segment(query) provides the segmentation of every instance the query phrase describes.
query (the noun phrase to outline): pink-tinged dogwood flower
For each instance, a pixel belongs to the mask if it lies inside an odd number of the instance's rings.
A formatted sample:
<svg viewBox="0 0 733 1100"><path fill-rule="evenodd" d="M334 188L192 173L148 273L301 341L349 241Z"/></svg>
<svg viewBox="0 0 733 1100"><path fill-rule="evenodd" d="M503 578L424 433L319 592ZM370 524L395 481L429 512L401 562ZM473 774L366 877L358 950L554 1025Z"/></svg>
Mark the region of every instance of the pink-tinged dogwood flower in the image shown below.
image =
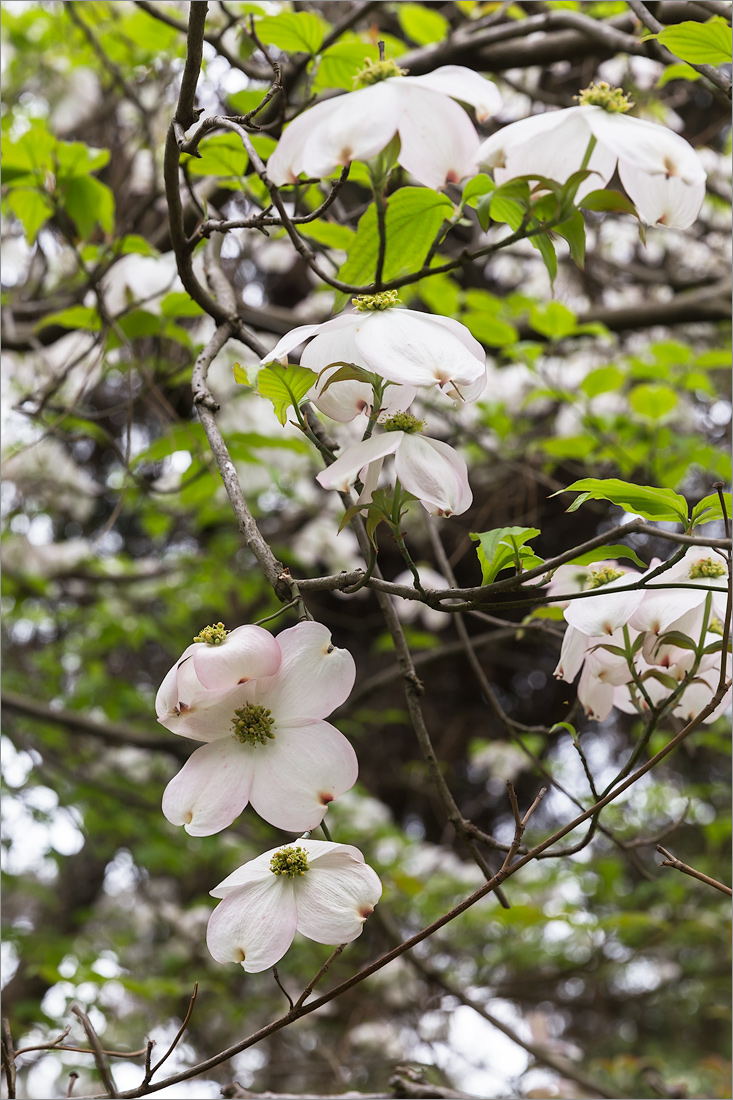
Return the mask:
<svg viewBox="0 0 733 1100"><path fill-rule="evenodd" d="M399 300L395 291L354 298L355 310L342 313L323 324L299 326L282 338L263 363L279 360L305 341L310 341L301 356L301 364L319 372L336 363L352 363L376 374L388 381L409 387L438 386L466 401L475 400L486 386L486 360L483 348L460 322L448 318L395 307Z"/></svg>
<svg viewBox="0 0 733 1100"><path fill-rule="evenodd" d="M536 174L564 183L572 173L580 169L591 139L596 141L586 167L593 173L581 184L577 194L579 198L607 184L616 169L626 192L635 205L642 219L649 224L687 228L695 221L704 200L706 174L692 147L679 135L655 123L629 116L624 113L631 105L619 90L593 84L581 94L579 106L528 117L504 127L481 145L478 158L480 165L493 170L496 182L500 184L519 176Z"/></svg>
<svg viewBox="0 0 733 1100"><path fill-rule="evenodd" d="M208 743L197 749L167 787L163 797L163 811L168 820L196 836L211 835L231 824L249 802L260 816L277 827L294 833L313 828L322 821L330 802L353 786L359 770L353 747L339 731L323 719L347 699L355 679L355 664L349 652L332 646L330 633L321 623L303 622L280 633L276 640L281 659L275 675L260 675L214 697L195 694L188 705L159 719L172 732Z"/></svg>
<svg viewBox="0 0 733 1100"><path fill-rule="evenodd" d="M323 488L347 492L358 477L364 487L358 499L359 503L368 504L377 486L384 458L394 454L395 475L403 487L420 501L430 514L448 516L466 511L472 501L466 464L459 454L445 443L419 435L419 422L407 412L387 419L385 432L351 446L331 465L316 476Z"/></svg>
<svg viewBox="0 0 733 1100"><path fill-rule="evenodd" d="M650 580L649 587L658 590L646 592L640 606L635 611L630 621L637 629L658 635L669 629L675 620L696 608L702 608L711 589L713 590L711 604L712 614L721 619L724 617L727 594L728 569L724 558L711 549L696 547L691 547L681 560L664 573ZM662 588L667 584L682 584L696 586L692 588Z"/></svg>
<svg viewBox="0 0 733 1100"><path fill-rule="evenodd" d="M381 896L382 886L379 877L365 862L362 853L353 846L300 838L294 844L269 851L242 866L211 891L212 896L224 899L211 916L207 932L207 945L216 962L239 962L246 972L258 973L277 963L290 947L296 931L318 943L334 945L350 942L360 935L364 923Z"/></svg>
<svg viewBox="0 0 733 1100"><path fill-rule="evenodd" d="M245 625L228 632L222 623L203 629L166 675L156 696L156 714L164 726L168 717L175 717L194 706L205 706L223 692L230 691L238 685L259 677L274 675L280 667L281 655L277 640L267 631L258 626Z"/></svg>
<svg viewBox="0 0 733 1100"><path fill-rule="evenodd" d="M354 160L368 161L384 150L396 134L401 141L397 162L423 185L435 189L475 174L479 138L465 111L454 102L454 98L475 106L479 121L500 109L501 95L494 84L465 67L449 65L419 77L405 77L393 61L368 64L358 78L370 86L321 102L305 111L286 128L267 164L268 177L277 186L295 182L300 174L321 178Z"/></svg>

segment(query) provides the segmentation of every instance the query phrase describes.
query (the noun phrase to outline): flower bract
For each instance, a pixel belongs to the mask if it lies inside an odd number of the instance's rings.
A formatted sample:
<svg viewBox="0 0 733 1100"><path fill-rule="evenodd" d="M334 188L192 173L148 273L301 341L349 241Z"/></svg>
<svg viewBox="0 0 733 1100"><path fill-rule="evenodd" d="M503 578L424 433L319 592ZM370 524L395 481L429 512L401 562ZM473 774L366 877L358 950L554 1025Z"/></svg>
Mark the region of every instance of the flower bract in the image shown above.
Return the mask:
<svg viewBox="0 0 733 1100"><path fill-rule="evenodd" d="M453 99L458 99L475 106L478 118L483 119L500 108L501 98L495 85L469 69L451 64L419 77L391 76L372 85L317 104L304 112L286 128L267 164L268 177L277 185L295 182L300 174L321 178L354 160L369 160L383 150L396 134L400 137L400 149L397 160L416 180L433 190L475 174L479 139L467 114Z"/></svg>
<svg viewBox="0 0 733 1100"><path fill-rule="evenodd" d="M231 824L249 802L258 814L276 827L296 833L319 825L331 801L353 786L359 770L353 747L337 729L323 719L347 699L355 679L355 664L349 652L332 646L330 633L321 623L303 622L280 633L275 640L281 658L276 673L247 681L230 690L206 696L195 695L190 705L159 719L173 733L207 742L196 750L166 788L163 798L163 814L174 824L182 824L191 835L211 835Z"/></svg>
<svg viewBox="0 0 733 1100"><path fill-rule="evenodd" d="M211 891L212 896L223 899L209 919L207 941L212 956L220 963L238 962L246 972L258 973L277 963L289 948L297 931L318 943L335 945L349 942L360 935L364 923L381 896L382 885L375 871L365 863L362 853L353 846L300 838L291 845L269 851L242 866Z"/></svg>
<svg viewBox="0 0 733 1100"><path fill-rule="evenodd" d="M395 474L404 488L419 500L430 514L448 516L465 512L472 502L466 464L460 455L444 442L403 431L390 431L375 436L347 448L335 462L317 475L317 479L324 488L347 492L358 476L365 487L359 498L360 503L369 503L376 488L383 461L387 455L395 455Z"/></svg>

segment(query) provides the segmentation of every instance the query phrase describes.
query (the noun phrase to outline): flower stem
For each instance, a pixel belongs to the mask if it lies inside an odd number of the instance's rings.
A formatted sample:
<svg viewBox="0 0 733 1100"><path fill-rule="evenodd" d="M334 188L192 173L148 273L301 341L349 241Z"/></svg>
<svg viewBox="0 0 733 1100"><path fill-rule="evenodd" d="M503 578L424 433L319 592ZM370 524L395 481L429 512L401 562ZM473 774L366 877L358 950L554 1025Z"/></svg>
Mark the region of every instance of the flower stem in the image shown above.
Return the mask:
<svg viewBox="0 0 733 1100"><path fill-rule="evenodd" d="M580 167L580 171L586 170L597 142L597 139L592 133L582 161Z"/></svg>

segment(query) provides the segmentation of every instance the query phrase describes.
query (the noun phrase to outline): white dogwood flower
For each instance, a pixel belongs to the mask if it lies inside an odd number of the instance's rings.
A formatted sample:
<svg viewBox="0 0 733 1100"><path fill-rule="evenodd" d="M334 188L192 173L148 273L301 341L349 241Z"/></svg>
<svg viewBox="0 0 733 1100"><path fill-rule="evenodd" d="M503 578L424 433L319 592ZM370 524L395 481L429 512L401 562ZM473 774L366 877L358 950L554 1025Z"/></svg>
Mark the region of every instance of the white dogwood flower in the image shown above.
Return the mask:
<svg viewBox="0 0 733 1100"><path fill-rule="evenodd" d="M211 891L212 896L223 899L209 920L206 940L215 961L240 963L246 972L258 973L277 963L290 947L296 931L319 943L336 945L352 941L360 935L363 925L381 896L382 885L375 871L365 863L362 853L353 846L300 838L294 844L269 851L242 866Z"/></svg>
<svg viewBox="0 0 733 1100"><path fill-rule="evenodd" d="M624 114L630 104L618 90L602 85L591 85L579 98L581 105L529 117L507 125L481 144L478 157L481 166L493 170L498 185L522 175L542 175L563 184L573 172L580 169L591 139L596 141L586 167L593 173L579 186L578 199L606 185L616 169L626 192L635 205L642 219L649 224L687 228L695 221L704 200L706 175L697 155L686 140L663 126Z"/></svg>
<svg viewBox="0 0 733 1100"><path fill-rule="evenodd" d="M486 386L486 358L483 348L464 325L453 319L395 307L399 300L395 291L354 298L355 310L341 313L325 323L297 327L281 339L263 363L280 360L305 341L309 342L301 356L302 365L319 372L336 363L352 363L376 374L388 381L409 387L439 387L466 401L475 400Z"/></svg>
<svg viewBox="0 0 733 1100"><path fill-rule="evenodd" d="M433 190L475 174L479 139L467 114L453 99L474 105L479 121L500 109L501 95L493 83L465 67L448 65L421 76L407 78L393 61L368 64L358 78L370 85L317 104L299 115L285 130L267 164L268 178L278 186L295 182L300 174L321 178L354 160L366 161L378 155L397 134L401 143L397 160L416 180Z"/></svg>
<svg viewBox="0 0 733 1100"><path fill-rule="evenodd" d="M465 512L472 502L466 463L454 449L441 441L428 438L420 434L420 423L409 413L399 413L385 421L386 431L347 448L335 462L317 475L317 480L324 488L347 492L358 477L364 487L358 502L368 505L377 486L384 458L393 454L396 477L404 488L419 500L430 514L448 516Z"/></svg>

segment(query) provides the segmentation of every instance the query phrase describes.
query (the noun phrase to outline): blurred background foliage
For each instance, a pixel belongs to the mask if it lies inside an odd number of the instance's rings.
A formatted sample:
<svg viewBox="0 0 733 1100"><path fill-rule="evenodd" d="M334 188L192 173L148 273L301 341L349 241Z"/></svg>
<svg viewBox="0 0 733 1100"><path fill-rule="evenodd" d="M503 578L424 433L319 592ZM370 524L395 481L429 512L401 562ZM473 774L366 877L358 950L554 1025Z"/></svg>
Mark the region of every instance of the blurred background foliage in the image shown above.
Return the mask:
<svg viewBox="0 0 733 1100"><path fill-rule="evenodd" d="M193 839L166 823L159 808L162 790L190 749L154 722L153 696L168 667L204 624L222 619L230 628L271 615L279 606L239 536L192 402L189 368L213 327L177 281L162 184L162 149L184 60L187 3L92 2L3 4L4 673L4 1007L17 1049L58 1037L75 1002L85 1008L109 1050L132 1051L173 1038L198 980L198 1003L170 1071L214 1053L282 1013L286 1003L269 973L253 976L213 963L203 940L213 886L241 863L282 840L250 810L221 835ZM488 349L491 382L482 400L455 413L425 399L440 435L468 457L475 504L439 528L459 584L479 584L481 571L469 533L509 525L536 526L538 552L548 558L619 522L620 510L593 501L571 515L553 493L582 476L611 477L677 489L694 502L730 476L729 103L683 59L647 42L628 3L423 3L210 3L199 103L208 113L243 114L261 101L269 70L245 30L252 15L260 38L283 62L286 94L293 107L325 89L345 89L381 37L390 55L416 75L450 61L495 77L505 98L502 114L479 127L482 135L535 109L566 106L594 78L624 85L642 115L674 128L698 149L710 179L703 214L689 231L649 229L645 246L630 216L586 213L586 261L581 269L556 237L556 267L527 242L401 290L403 304L460 319ZM584 1071L605 1097L729 1097L728 906L721 894L656 863L657 838L702 872L726 879L730 836L729 735L722 720L703 729L604 815L605 830L574 855L537 861L507 885L508 911L490 897L363 986L209 1074L160 1095L213 1097L234 1080L256 1092L384 1092L396 1067L410 1065L439 1085L482 1096L586 1097L572 1069ZM511 779L525 808L549 778L589 805L587 784L568 730L546 731L569 716L600 785L616 774L639 735L638 722L615 711L600 725L578 716L572 686L553 680L563 625L549 617L542 632L467 620L506 720L492 712L468 668L451 624L426 618L405 627L426 687L425 718L463 814L506 843L514 830L505 785ZM361 781L328 812L333 838L358 845L386 885L380 909L331 969L334 983L445 912L483 880L445 820L411 732L390 643L372 594L350 598L323 592L307 597L309 609L357 659L357 688L335 719L358 751ZM318 458L292 425L280 426L267 403L233 380L233 363L254 364L253 352L232 340L211 370L223 431L261 532L295 576L313 576L363 564L349 530L336 537L340 506L314 482ZM269 348L293 325L327 319L335 298L277 231L228 234L221 255L245 320ZM237 141L219 134L185 165L188 230L212 214L239 218L259 209L264 190ZM333 208L306 227L306 239L334 274L349 262L371 194L357 164ZM79 1095L99 1088L88 1056L40 1051L18 1059L18 1096L64 1096L73 1070ZM297 937L279 972L293 994L317 971L328 950ZM726 18L729 4L649 3L664 24ZM439 247L438 258L451 258L482 237L475 199ZM530 824L536 842L566 821L573 804L554 786ZM405 522L412 556L435 567L422 515L415 509ZM429 238L418 217L402 264L419 270ZM405 567L393 541L383 536L379 564L389 579ZM633 535L629 542L644 560L669 556L668 543ZM266 157L283 121L273 109L254 145ZM119 1089L139 1082L141 1058L113 1063ZM300 188L300 213L322 202L327 184ZM628 53L603 36L605 27L628 37ZM554 1067L526 1050L526 1043L551 1052ZM501 619L517 624L524 612L508 607Z"/></svg>

